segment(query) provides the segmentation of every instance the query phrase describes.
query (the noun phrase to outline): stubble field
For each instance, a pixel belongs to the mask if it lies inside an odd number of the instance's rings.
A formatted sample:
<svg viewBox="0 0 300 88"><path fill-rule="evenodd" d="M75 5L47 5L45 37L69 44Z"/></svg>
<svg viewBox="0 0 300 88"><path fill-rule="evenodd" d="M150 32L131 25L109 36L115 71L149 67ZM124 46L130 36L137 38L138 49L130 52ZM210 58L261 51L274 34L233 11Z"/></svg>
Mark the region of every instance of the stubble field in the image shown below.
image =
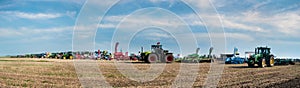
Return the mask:
<svg viewBox="0 0 300 88"><path fill-rule="evenodd" d="M0 86L3 87L67 87L71 88L82 87L76 73L74 66L73 61L69 60L44 59L12 58L0 58ZM225 65L221 80L220 81L217 87L300 87L300 64L298 63L295 65L291 65L279 66L263 68L248 68L247 64L229 65ZM114 87L169 87L175 79L179 71L180 63L175 63L167 64L165 69L163 73L157 78L152 81L143 83L134 81L127 78L120 73L112 61L97 61L100 69L105 77L107 82ZM202 87L207 75L210 68L210 63L201 63L199 66L199 72L195 82L193 85L195 87ZM133 63L134 66L141 70L145 70L149 68L149 64L141 63Z"/></svg>

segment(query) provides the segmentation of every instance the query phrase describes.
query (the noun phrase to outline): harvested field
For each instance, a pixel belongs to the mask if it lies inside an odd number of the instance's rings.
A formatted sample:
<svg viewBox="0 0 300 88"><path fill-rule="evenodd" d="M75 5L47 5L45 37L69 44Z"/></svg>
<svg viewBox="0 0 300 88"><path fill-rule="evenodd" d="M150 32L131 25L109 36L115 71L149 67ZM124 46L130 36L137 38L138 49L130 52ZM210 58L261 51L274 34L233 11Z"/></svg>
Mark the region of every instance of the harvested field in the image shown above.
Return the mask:
<svg viewBox="0 0 300 88"><path fill-rule="evenodd" d="M42 59L26 59L0 58L0 86L5 87L68 87L72 88L77 87L82 87L77 77L75 69L73 63L73 61L69 60ZM222 77L217 87L300 87L300 64L298 63L295 65L277 66L273 67L261 68L248 68L247 64L233 65L225 65ZM117 69L112 61L99 61L99 67L106 78L107 82L114 87L169 87L175 79L179 71L180 63L175 63L167 64L166 68L162 74L157 78L152 81L142 83L131 80L122 75ZM193 86L196 87L202 87L209 70L210 66L209 63L201 63L199 67L199 74ZM133 65L139 69L144 70L149 68L149 64L141 63L134 63Z"/></svg>

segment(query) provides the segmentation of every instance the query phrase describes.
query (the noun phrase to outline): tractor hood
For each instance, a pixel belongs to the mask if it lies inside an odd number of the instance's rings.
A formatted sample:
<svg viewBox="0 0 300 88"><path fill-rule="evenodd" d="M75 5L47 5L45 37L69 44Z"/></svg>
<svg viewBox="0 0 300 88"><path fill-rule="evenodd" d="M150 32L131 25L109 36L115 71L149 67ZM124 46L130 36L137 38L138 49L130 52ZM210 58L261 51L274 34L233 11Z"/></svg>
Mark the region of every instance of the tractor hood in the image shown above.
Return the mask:
<svg viewBox="0 0 300 88"><path fill-rule="evenodd" d="M257 55L253 55L253 57L258 58L262 57L262 54L255 54Z"/></svg>

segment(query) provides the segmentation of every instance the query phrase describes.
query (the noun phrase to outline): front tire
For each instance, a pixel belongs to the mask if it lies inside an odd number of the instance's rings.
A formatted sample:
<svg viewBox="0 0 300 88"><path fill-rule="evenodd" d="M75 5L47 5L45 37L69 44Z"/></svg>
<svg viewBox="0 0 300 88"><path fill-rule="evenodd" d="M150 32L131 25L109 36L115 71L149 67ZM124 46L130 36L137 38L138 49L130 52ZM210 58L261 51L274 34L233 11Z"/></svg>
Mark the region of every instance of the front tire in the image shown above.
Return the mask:
<svg viewBox="0 0 300 88"><path fill-rule="evenodd" d="M264 68L266 66L266 62L265 58L264 58L260 60L258 65L260 66L258 67Z"/></svg>
<svg viewBox="0 0 300 88"><path fill-rule="evenodd" d="M146 60L147 63L152 63L157 62L158 58L158 55L153 53L152 53L150 54L149 54Z"/></svg>
<svg viewBox="0 0 300 88"><path fill-rule="evenodd" d="M254 60L249 60L248 65L248 67L254 67L255 63Z"/></svg>

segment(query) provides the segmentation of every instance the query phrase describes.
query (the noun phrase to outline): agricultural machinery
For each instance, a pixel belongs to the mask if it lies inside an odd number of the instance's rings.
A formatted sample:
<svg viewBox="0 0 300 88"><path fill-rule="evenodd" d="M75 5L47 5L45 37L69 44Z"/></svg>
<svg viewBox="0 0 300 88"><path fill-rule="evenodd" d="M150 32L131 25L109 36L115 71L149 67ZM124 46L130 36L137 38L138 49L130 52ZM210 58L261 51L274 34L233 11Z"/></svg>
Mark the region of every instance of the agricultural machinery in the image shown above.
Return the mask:
<svg viewBox="0 0 300 88"><path fill-rule="evenodd" d="M275 59L275 63L273 64L278 65L295 65L295 62L291 59Z"/></svg>
<svg viewBox="0 0 300 88"><path fill-rule="evenodd" d="M58 59L58 55L57 57L58 53L51 53L49 56L49 58L53 58Z"/></svg>
<svg viewBox="0 0 300 88"><path fill-rule="evenodd" d="M142 47L141 54L141 60L142 60L148 63L160 62L164 62L169 63L173 62L174 58L173 53L169 53L169 51L168 50L164 50L162 47L162 44L161 46L159 41L156 45L151 45L151 52L147 51L149 52L143 52L143 48Z"/></svg>
<svg viewBox="0 0 300 88"><path fill-rule="evenodd" d="M46 53L41 53L39 54L32 54L31 53L30 58L44 58L45 54Z"/></svg>
<svg viewBox="0 0 300 88"><path fill-rule="evenodd" d="M131 60L139 60L140 58L141 57L133 53L132 54L131 53L129 57L130 59Z"/></svg>
<svg viewBox="0 0 300 88"><path fill-rule="evenodd" d="M97 51L95 51L95 56L96 58L94 59L102 59L107 60L111 60L111 53L107 53L109 52L104 50L102 51L100 51L100 49Z"/></svg>
<svg viewBox="0 0 300 88"><path fill-rule="evenodd" d="M239 54L238 49L236 48L234 48L234 53L232 54L227 54L226 57L227 57L225 61L225 64L243 64L245 62L245 58L242 58L238 56Z"/></svg>
<svg viewBox="0 0 300 88"><path fill-rule="evenodd" d="M264 67L268 66L270 67L274 66L275 58L274 60L274 55L270 53L271 48L265 47L259 47L255 48L255 54L250 56L250 59L249 57L247 62L249 67L254 67L256 63L257 65L258 63L258 66L263 68Z"/></svg>
<svg viewBox="0 0 300 88"><path fill-rule="evenodd" d="M119 43L118 41L115 45L114 59L119 60L129 60L130 59L128 55L128 52L125 53L125 56L122 51L118 52L118 47Z"/></svg>
<svg viewBox="0 0 300 88"><path fill-rule="evenodd" d="M73 59L73 52L71 51L67 52L65 52L62 57L64 59Z"/></svg>
<svg viewBox="0 0 300 88"><path fill-rule="evenodd" d="M197 48L195 53L193 54L191 54L183 58L176 60L178 62L189 62L190 64L190 62L194 63L203 62L210 62L214 60L212 59L213 57L211 54L213 50L213 48L212 46L209 50L209 54L208 55L204 55L200 56L198 53L200 49L201 48Z"/></svg>
<svg viewBox="0 0 300 88"><path fill-rule="evenodd" d="M199 53L198 55L200 48L197 48L195 53L185 56L187 57L179 58L175 61L178 62L182 62L180 61L187 62L197 62L201 59Z"/></svg>
<svg viewBox="0 0 300 88"><path fill-rule="evenodd" d="M184 61L187 62L197 62L201 59L198 53L200 49L201 48L197 48L196 51L196 53L188 55L187 57L184 57Z"/></svg>

